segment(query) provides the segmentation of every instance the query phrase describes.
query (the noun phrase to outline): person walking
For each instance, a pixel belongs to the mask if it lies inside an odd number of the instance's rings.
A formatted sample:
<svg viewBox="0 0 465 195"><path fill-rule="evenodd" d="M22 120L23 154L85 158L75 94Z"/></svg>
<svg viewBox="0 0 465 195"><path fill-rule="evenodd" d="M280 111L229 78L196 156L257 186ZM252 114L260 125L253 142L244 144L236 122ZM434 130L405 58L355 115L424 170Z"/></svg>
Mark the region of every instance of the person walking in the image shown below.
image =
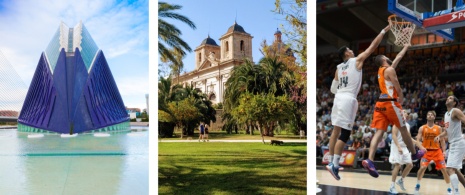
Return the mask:
<svg viewBox="0 0 465 195"><path fill-rule="evenodd" d="M208 137L209 133L209 125L207 124L205 124L205 132L204 136L207 142L209 142L209 135Z"/></svg>
<svg viewBox="0 0 465 195"><path fill-rule="evenodd" d="M204 135L205 133L205 127L203 122L201 122L199 128L199 132L200 130L199 135L199 141L198 139L199 143L201 138L205 143Z"/></svg>

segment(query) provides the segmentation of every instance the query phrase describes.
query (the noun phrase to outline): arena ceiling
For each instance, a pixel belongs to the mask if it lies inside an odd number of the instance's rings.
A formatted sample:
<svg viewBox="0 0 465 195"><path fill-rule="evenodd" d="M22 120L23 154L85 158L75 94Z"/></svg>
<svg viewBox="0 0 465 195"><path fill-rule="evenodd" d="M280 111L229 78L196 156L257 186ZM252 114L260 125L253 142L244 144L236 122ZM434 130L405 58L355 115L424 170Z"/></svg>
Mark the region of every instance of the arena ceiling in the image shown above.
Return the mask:
<svg viewBox="0 0 465 195"><path fill-rule="evenodd" d="M332 45L338 47L346 45L355 40L363 40L372 39L388 24L387 19L391 13L387 11L388 0L317 0L317 46L328 45ZM431 2L434 2L435 9L439 10L446 7L444 1L439 1L423 0L417 2L417 10L430 10L431 6ZM392 33L388 40L393 41Z"/></svg>

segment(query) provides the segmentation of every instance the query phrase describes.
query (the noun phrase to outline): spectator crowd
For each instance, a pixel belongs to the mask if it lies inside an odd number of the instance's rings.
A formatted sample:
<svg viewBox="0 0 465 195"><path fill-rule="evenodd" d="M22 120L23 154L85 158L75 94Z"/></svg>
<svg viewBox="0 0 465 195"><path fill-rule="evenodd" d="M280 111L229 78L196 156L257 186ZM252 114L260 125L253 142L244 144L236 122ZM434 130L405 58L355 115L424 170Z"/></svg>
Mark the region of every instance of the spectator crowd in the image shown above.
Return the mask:
<svg viewBox="0 0 465 195"><path fill-rule="evenodd" d="M407 119L412 136L416 136L419 127L426 124L426 115L428 111L433 110L437 112L436 123L441 126L442 124L442 117L446 110L445 101L448 96L454 95L460 99L465 99L465 80L449 81L449 76L455 74L465 74L465 52L454 51L454 52L445 51L436 56L426 55L406 55L396 69L404 97L403 107L409 114ZM359 107L356 119L353 125L351 135L349 140L346 144L345 149L357 150L356 159L362 159L367 157L371 139L377 129L370 128L374 106L380 94L377 78L377 74L378 68L373 65L374 56L367 59L364 64L363 73L363 82L358 97ZM322 157L325 149L328 149L329 141L333 127L331 123L331 113L334 96L329 89L331 85L336 67L341 61L337 54L329 54L317 56L317 107L316 111L317 115L316 127L317 145L317 156ZM377 153L380 155L389 155L389 146L392 139L391 132L391 126L389 126L383 137L383 141L379 143ZM465 113L463 106L464 101L461 104L460 109Z"/></svg>

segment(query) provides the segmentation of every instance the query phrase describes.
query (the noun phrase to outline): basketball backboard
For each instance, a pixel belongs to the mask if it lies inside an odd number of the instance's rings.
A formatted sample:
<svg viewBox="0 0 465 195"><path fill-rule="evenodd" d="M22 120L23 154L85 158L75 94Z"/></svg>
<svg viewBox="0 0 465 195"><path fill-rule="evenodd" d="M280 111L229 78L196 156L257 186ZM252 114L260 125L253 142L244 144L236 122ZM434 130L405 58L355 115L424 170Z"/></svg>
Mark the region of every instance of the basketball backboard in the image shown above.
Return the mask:
<svg viewBox="0 0 465 195"><path fill-rule="evenodd" d="M433 0L388 0L388 11L402 18L407 21L414 23L418 28L424 28L424 23L426 19L430 20L436 18L435 14L446 14L451 13L452 9L452 0L435 1ZM425 29L433 33L442 37L447 40L454 40L454 33L452 25L442 25L443 23L435 25L440 27L429 27Z"/></svg>

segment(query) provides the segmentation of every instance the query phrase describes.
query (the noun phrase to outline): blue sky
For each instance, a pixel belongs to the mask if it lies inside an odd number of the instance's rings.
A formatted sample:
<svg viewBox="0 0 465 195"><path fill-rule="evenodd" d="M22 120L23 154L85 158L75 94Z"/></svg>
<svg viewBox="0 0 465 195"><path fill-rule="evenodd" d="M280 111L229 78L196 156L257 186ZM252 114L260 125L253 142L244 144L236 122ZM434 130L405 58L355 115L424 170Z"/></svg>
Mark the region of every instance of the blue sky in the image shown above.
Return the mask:
<svg viewBox="0 0 465 195"><path fill-rule="evenodd" d="M104 53L126 106L146 109L145 94L149 94L148 69L148 11L148 0L129 1L113 0L84 0L76 1L44 0L0 1L0 50L15 69L27 86L29 86L41 54L45 49L62 21L69 27L74 27L80 20L84 24L97 45Z"/></svg>
<svg viewBox="0 0 465 195"><path fill-rule="evenodd" d="M166 19L166 21L172 23L182 31L182 39L188 43L193 50L209 35L215 40L217 44L220 44L219 38L226 33L229 27L233 25L236 17L237 23L243 27L245 31L253 36L252 43L252 48L253 60L256 62L263 57L259 50L261 42L265 39L269 45L274 39L274 34L279 25L284 23L282 15L277 15L271 11L275 9L274 0L242 0L228 1L206 0L191 1L177 0L166 0L167 3L180 5L184 7L177 12L187 17L196 24L197 28L195 31L183 23L172 20ZM188 72L194 70L195 64L194 52L190 52L184 59L184 70ZM283 41L286 41L286 37L283 34Z"/></svg>

